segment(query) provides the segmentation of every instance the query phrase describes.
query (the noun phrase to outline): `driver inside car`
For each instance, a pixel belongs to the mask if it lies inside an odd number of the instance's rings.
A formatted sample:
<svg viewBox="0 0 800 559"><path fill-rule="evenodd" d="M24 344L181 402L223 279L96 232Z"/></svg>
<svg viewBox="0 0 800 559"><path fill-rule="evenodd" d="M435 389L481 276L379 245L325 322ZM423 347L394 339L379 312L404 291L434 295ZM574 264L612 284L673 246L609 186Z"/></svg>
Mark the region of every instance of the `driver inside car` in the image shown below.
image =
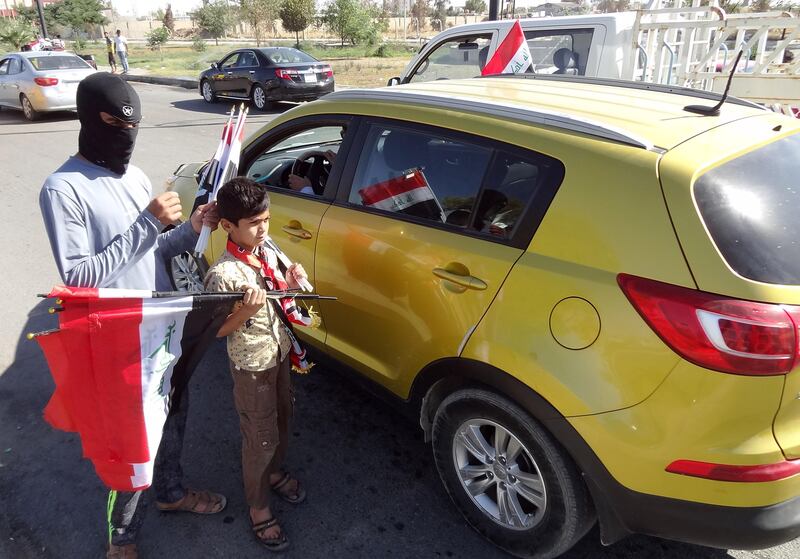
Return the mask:
<svg viewBox="0 0 800 559"><path fill-rule="evenodd" d="M315 191L314 186L310 177L306 175L300 175L293 172L288 175L288 185L291 190L310 195L322 195L322 191L326 185L321 183L319 191ZM332 167L338 152L332 150L327 150L321 153ZM347 126L342 126L339 132L341 139L343 140L347 130ZM308 167L307 174L312 168Z"/></svg>
<svg viewBox="0 0 800 559"><path fill-rule="evenodd" d="M316 195L320 195L313 189L310 177L293 174L289 174L288 181L289 187L293 190L305 194ZM331 150L327 150L323 153L325 157L332 165L336 157L336 152ZM344 134L344 129L342 132L342 137Z"/></svg>

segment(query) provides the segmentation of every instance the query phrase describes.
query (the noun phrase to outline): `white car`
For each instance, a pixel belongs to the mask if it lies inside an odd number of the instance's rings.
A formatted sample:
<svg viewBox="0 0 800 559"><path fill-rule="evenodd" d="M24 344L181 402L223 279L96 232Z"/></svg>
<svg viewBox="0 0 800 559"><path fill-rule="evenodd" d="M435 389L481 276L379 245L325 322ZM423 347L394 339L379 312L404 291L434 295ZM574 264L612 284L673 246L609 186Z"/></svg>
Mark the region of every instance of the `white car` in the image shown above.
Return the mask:
<svg viewBox="0 0 800 559"><path fill-rule="evenodd" d="M70 110L76 110L76 92L79 81L97 71L82 58L74 54L61 51L29 51L9 54L0 59L0 106L15 109L21 109L28 120L34 121L44 112Z"/></svg>

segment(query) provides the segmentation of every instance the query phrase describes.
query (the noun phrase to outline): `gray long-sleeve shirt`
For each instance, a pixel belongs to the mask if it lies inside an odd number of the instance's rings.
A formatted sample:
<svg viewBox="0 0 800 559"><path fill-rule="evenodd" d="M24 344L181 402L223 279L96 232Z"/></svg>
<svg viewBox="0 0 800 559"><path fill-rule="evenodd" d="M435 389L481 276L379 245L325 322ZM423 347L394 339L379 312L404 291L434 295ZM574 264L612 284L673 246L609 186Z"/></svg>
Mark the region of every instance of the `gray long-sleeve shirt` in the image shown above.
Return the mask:
<svg viewBox="0 0 800 559"><path fill-rule="evenodd" d="M77 157L70 157L61 167L47 178L40 192L40 207L60 276L66 285L77 287L125 288L162 291L172 289L166 265L167 260L194 247L198 237L188 221L169 231L162 233L163 226L146 208L152 198L151 183L141 170L129 164L125 175L118 176L101 167Z"/></svg>

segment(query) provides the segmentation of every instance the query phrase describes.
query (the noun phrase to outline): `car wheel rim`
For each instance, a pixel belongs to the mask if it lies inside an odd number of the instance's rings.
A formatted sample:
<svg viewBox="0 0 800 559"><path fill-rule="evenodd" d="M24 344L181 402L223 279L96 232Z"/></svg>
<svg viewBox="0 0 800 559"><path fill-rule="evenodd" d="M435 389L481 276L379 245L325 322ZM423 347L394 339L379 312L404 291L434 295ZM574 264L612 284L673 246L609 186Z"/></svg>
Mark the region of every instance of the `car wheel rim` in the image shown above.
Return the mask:
<svg viewBox="0 0 800 559"><path fill-rule="evenodd" d="M211 101L213 95L210 84L208 82L204 82L203 85L203 96L206 101Z"/></svg>
<svg viewBox="0 0 800 559"><path fill-rule="evenodd" d="M30 102L27 98L23 98L22 103L23 109L24 115L25 113L26 118L30 119L33 113L32 108Z"/></svg>
<svg viewBox="0 0 800 559"><path fill-rule="evenodd" d="M187 254L182 254L173 258L172 263L172 276L176 289L180 291L203 291L203 283L200 270L196 259Z"/></svg>
<svg viewBox="0 0 800 559"><path fill-rule="evenodd" d="M254 101L257 108L261 109L265 107L266 102L265 91L260 87L256 87L253 93L254 97Z"/></svg>
<svg viewBox="0 0 800 559"><path fill-rule="evenodd" d="M455 468L463 489L475 505L495 523L512 530L529 530L538 524L543 518L547 503L547 494L541 473L531 453L513 433L497 423L483 419L471 419L464 422L455 433L453 444L453 459Z"/></svg>

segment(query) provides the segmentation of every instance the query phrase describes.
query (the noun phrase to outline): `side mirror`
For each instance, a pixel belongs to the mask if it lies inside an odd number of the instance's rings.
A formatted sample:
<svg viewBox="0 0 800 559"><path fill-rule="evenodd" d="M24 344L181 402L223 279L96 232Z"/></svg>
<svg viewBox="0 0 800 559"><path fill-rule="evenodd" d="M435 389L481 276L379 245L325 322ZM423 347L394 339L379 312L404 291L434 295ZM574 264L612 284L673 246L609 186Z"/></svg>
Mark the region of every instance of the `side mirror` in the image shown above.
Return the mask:
<svg viewBox="0 0 800 559"><path fill-rule="evenodd" d="M400 85L401 81L400 77L393 77L388 80L387 85L388 86Z"/></svg>
<svg viewBox="0 0 800 559"><path fill-rule="evenodd" d="M216 62L211 62L211 68L217 70L219 69L218 63Z"/></svg>

